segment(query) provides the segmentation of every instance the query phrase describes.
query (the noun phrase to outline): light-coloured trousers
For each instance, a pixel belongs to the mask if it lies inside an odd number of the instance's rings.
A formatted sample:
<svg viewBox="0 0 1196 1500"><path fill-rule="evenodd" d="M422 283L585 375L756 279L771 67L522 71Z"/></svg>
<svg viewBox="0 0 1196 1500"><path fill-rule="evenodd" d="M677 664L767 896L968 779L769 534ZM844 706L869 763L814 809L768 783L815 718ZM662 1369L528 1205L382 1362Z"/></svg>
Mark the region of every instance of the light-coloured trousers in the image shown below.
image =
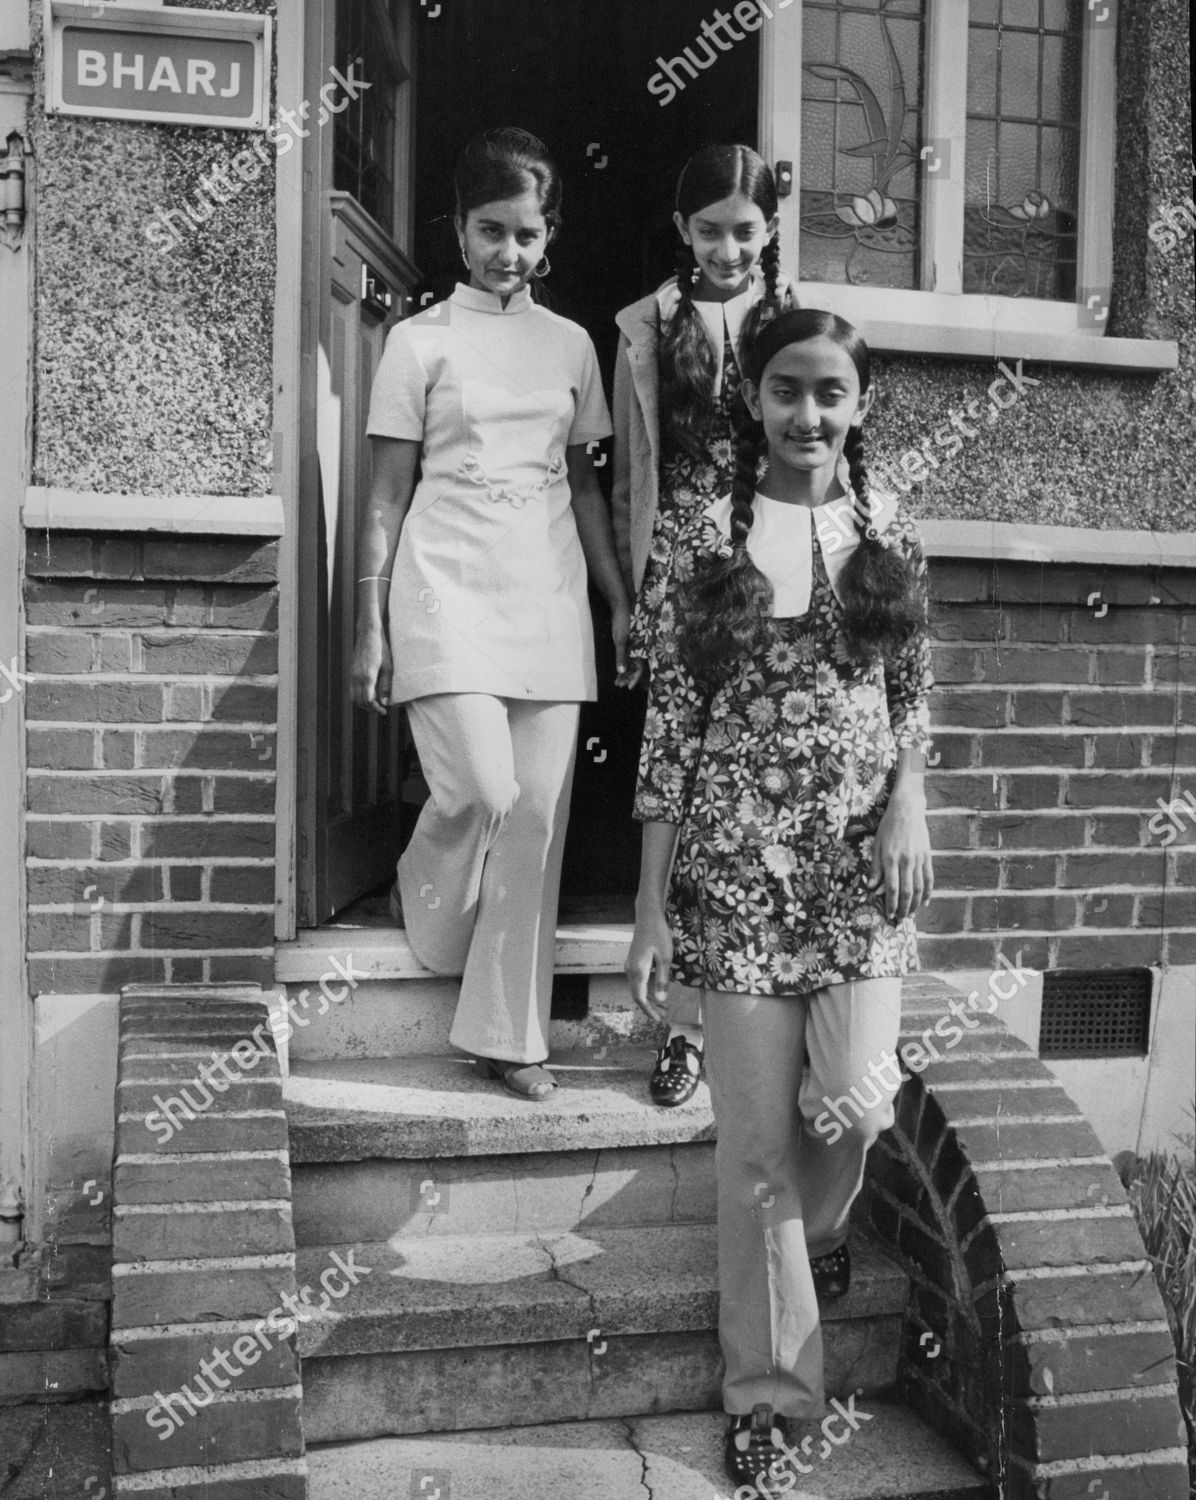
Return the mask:
<svg viewBox="0 0 1196 1500"><path fill-rule="evenodd" d="M717 1128L716 1158L720 1303L719 1336L725 1363L723 1394L726 1412L745 1415L760 1401L785 1417L820 1417L824 1410L823 1347L809 1258L836 1250L847 1238L849 1210L862 1185L866 1152L879 1133L891 1125L898 1078L884 1060L895 1055L899 1035L901 980L897 977L829 986L803 996L769 997L706 990L703 996L706 1064ZM803 1077L803 1052L808 1052L809 1070Z"/></svg>
<svg viewBox="0 0 1196 1500"><path fill-rule="evenodd" d="M547 1057L560 876L575 757L579 704L570 702L518 701L479 694L444 694L415 699L405 707L430 794L397 869L408 939L418 960L437 973L462 974L460 996L449 1038L453 1046L479 1055L526 1063L542 1063Z"/></svg>

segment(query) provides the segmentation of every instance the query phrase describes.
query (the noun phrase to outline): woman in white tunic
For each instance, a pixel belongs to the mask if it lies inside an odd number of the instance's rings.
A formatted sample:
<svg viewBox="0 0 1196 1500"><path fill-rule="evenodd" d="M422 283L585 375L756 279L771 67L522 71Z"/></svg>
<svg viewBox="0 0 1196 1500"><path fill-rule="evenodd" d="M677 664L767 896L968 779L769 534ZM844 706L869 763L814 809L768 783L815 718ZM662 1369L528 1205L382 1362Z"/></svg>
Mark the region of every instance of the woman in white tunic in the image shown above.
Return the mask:
<svg viewBox="0 0 1196 1500"><path fill-rule="evenodd" d="M523 131L502 128L471 140L457 165L457 229L470 283L392 330L375 379L367 431L374 440L373 480L359 540L358 622L353 668L355 701L383 714L388 704L404 703L430 794L398 869L397 893L412 950L429 969L464 976L450 1040L514 1093L539 1101L551 1095L547 1040L560 872L581 702L597 697L586 571L610 604L619 682L626 682L629 612L608 514L587 448L612 432L592 343L583 329L536 304L528 284L547 270L546 248L559 223L560 180L540 141Z"/></svg>

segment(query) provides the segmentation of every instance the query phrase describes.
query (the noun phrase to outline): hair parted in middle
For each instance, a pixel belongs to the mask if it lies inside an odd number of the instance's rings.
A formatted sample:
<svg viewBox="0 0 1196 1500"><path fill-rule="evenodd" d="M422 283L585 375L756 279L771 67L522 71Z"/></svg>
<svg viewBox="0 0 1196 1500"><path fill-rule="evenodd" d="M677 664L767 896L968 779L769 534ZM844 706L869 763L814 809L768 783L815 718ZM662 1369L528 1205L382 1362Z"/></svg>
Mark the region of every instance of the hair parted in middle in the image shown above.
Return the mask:
<svg viewBox="0 0 1196 1500"><path fill-rule="evenodd" d="M456 160L454 174L457 219L463 223L471 210L484 204L521 197L529 188L529 178L551 235L560 227L562 191L560 175L545 145L538 137L519 127L505 126L479 132L468 141Z"/></svg>
<svg viewBox="0 0 1196 1500"><path fill-rule="evenodd" d="M774 640L772 586L746 550L752 524L760 461L765 445L764 425L753 416L741 392L735 406L736 467L731 492L730 557L717 557L696 566L693 577L678 592L680 655L695 678L707 689L716 690L743 661L754 657ZM925 626L926 606L923 586L903 554L883 542L874 523L861 426L850 426L842 449L849 465L857 543L837 580L843 607L842 631L851 655L866 661L897 653ZM861 397L871 386L869 348L854 326L821 308L786 311L763 326L742 353L744 376L757 391L770 360L788 345L826 336L842 346L858 372Z"/></svg>
<svg viewBox="0 0 1196 1500"><path fill-rule="evenodd" d="M678 306L663 329L659 347L661 403L670 436L692 457L701 459L712 421L715 398L716 355L701 317L694 306L693 291L701 274L692 247L679 236L677 257ZM754 150L742 144L705 146L688 161L678 178L675 207L684 220L718 202L739 194L751 201L769 223L778 211L778 195L772 169ZM773 233L759 259L765 282L764 297L745 321L741 343L749 341L762 324L779 311L779 235Z"/></svg>

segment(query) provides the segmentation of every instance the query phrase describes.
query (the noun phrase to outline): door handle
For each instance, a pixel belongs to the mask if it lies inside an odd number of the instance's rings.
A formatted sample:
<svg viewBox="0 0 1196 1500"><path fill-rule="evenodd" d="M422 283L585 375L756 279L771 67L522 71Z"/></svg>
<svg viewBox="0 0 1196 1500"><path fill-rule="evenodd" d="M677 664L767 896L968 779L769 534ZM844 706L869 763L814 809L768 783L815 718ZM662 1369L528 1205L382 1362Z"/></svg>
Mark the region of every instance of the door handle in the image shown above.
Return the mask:
<svg viewBox="0 0 1196 1500"><path fill-rule="evenodd" d="M393 294L382 277L363 262L362 267L361 302L364 309L380 317L388 315L393 305Z"/></svg>

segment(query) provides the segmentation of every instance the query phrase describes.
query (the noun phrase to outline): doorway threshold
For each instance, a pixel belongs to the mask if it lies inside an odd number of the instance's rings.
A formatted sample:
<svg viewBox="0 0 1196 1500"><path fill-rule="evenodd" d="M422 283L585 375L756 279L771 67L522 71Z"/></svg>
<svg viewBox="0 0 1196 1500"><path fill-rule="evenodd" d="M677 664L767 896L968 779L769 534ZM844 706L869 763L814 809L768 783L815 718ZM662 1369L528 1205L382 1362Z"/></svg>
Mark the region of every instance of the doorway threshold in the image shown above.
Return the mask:
<svg viewBox="0 0 1196 1500"><path fill-rule="evenodd" d="M360 900L319 927L300 931L294 940L277 944L275 952L275 978L281 984L318 982L322 978L335 978L339 969L350 966L358 980L425 979L438 977L416 959L404 930L393 924L385 896L372 896ZM631 897L562 902L562 919L556 928L556 974L621 974L634 927Z"/></svg>

